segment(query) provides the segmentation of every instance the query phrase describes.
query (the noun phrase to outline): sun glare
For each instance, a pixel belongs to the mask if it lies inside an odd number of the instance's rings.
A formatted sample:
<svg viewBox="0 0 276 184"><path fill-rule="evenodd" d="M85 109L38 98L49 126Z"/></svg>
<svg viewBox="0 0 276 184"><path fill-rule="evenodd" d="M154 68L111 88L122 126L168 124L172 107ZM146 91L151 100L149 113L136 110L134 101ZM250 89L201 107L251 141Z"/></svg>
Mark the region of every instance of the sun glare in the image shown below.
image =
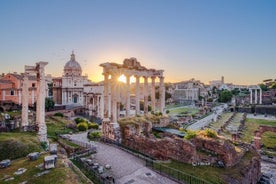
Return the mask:
<svg viewBox="0 0 276 184"><path fill-rule="evenodd" d="M118 79L118 81L125 83L126 83L126 76L125 75L121 75ZM131 76L130 79L130 83L132 83L136 82L136 81L135 77Z"/></svg>
<svg viewBox="0 0 276 184"><path fill-rule="evenodd" d="M126 77L123 75L121 75L118 79L118 81L125 83L126 83Z"/></svg>

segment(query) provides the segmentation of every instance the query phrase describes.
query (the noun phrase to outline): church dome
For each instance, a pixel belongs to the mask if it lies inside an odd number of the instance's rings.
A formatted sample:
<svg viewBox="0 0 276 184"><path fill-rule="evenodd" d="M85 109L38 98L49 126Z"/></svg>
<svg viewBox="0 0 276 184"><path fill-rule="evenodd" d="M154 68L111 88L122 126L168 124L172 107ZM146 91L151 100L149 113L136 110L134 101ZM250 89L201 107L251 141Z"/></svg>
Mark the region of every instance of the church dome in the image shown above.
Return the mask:
<svg viewBox="0 0 276 184"><path fill-rule="evenodd" d="M64 67L64 71L65 75L76 75L80 76L82 72L82 70L80 65L75 59L75 55L73 51L71 55L70 61L67 62Z"/></svg>

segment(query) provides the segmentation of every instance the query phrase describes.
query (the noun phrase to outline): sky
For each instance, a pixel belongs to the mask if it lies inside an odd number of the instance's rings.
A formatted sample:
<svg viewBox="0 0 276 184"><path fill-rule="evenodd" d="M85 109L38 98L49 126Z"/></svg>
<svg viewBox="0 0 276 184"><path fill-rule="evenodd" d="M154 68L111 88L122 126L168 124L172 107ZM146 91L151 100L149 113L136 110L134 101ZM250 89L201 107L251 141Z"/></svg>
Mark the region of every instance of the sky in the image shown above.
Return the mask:
<svg viewBox="0 0 276 184"><path fill-rule="evenodd" d="M144 67L164 70L165 82L176 82L188 80L192 78L198 79L207 84L212 80L217 80L224 76L225 82L237 84L259 84L265 79L276 79L276 0L162 0L23 0L0 0L0 73L15 72L24 72L24 65L34 65L39 61L47 61L46 72L56 77L62 75L64 65L70 59L70 55L73 49L77 60L83 68L83 74L87 74L92 81L98 81L103 80L101 63L110 62L122 63L125 58L135 57Z"/></svg>

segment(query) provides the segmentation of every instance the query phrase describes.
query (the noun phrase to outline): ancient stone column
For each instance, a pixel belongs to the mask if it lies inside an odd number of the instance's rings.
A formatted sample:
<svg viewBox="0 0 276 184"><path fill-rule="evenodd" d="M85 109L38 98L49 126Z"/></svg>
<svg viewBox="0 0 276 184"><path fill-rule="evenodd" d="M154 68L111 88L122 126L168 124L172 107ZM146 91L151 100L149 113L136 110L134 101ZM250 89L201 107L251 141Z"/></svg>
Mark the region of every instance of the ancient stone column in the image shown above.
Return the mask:
<svg viewBox="0 0 276 184"><path fill-rule="evenodd" d="M162 76L158 78L160 79L159 93L160 107L160 112L163 113L164 113L165 103L165 96L164 81L164 77Z"/></svg>
<svg viewBox="0 0 276 184"><path fill-rule="evenodd" d="M19 89L18 92L19 105L22 105L22 93Z"/></svg>
<svg viewBox="0 0 276 184"><path fill-rule="evenodd" d="M108 116L109 104L109 95L108 88L109 90L108 80L109 74L107 73L102 74L104 75L104 117L106 118L110 116Z"/></svg>
<svg viewBox="0 0 276 184"><path fill-rule="evenodd" d="M144 113L145 115L148 114L148 77L146 76L142 77L144 78L144 92L143 90L144 96Z"/></svg>
<svg viewBox="0 0 276 184"><path fill-rule="evenodd" d="M130 75L126 75L126 82L127 88L126 103L126 117L129 117L130 115Z"/></svg>
<svg viewBox="0 0 276 184"><path fill-rule="evenodd" d="M258 97L257 94L257 92L258 94L257 89L255 89L255 104L257 104L258 103L257 98Z"/></svg>
<svg viewBox="0 0 276 184"><path fill-rule="evenodd" d="M135 76L136 78L136 115L140 114L140 76Z"/></svg>
<svg viewBox="0 0 276 184"><path fill-rule="evenodd" d="M250 89L250 104L254 103L253 102L252 89Z"/></svg>
<svg viewBox="0 0 276 184"><path fill-rule="evenodd" d="M112 113L111 118L111 122L113 123L117 123L117 96L116 81L116 76L112 75L111 81L112 79L111 86L111 104L112 108L111 113Z"/></svg>
<svg viewBox="0 0 276 184"><path fill-rule="evenodd" d="M152 111L155 112L155 100L156 102L155 95L155 78L157 77L153 76L151 78L152 81L151 86L151 101Z"/></svg>
<svg viewBox="0 0 276 184"><path fill-rule="evenodd" d="M260 89L260 104L262 104L262 89Z"/></svg>
<svg viewBox="0 0 276 184"><path fill-rule="evenodd" d="M22 118L21 126L22 130L26 131L28 129L26 129L29 124L28 119L28 98L29 94L28 87L28 77L26 73L25 73L23 78L22 95L22 109L21 120Z"/></svg>
<svg viewBox="0 0 276 184"><path fill-rule="evenodd" d="M45 106L46 88L45 83L46 85L45 78L44 67L49 63L47 62L38 62L37 64L36 62L37 72L37 79L38 87L37 85L38 90L37 97L37 101L36 120L37 125L38 123L39 130L38 134L40 142L43 142L47 144L48 147L49 143L49 142L47 138L47 129L45 121Z"/></svg>

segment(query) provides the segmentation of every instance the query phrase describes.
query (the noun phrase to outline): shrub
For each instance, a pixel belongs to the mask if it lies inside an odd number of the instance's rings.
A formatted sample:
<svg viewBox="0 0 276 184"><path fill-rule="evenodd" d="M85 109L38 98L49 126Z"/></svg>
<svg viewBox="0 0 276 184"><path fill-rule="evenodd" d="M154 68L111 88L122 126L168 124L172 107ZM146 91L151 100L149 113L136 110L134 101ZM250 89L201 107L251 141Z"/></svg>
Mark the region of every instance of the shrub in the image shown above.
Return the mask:
<svg viewBox="0 0 276 184"><path fill-rule="evenodd" d="M166 110L166 114L169 114L170 112L170 110Z"/></svg>
<svg viewBox="0 0 276 184"><path fill-rule="evenodd" d="M54 116L64 117L63 113L57 112L59 113L55 113Z"/></svg>
<svg viewBox="0 0 276 184"><path fill-rule="evenodd" d="M215 130L209 129L205 129L206 136L212 138L218 137L217 136L217 132Z"/></svg>
<svg viewBox="0 0 276 184"><path fill-rule="evenodd" d="M90 132L92 133L88 134L88 138L90 139L94 139L102 137L101 136L101 132Z"/></svg>
<svg viewBox="0 0 276 184"><path fill-rule="evenodd" d="M82 122L86 122L87 121L81 118L76 118L73 120L77 123L75 124L78 124Z"/></svg>
<svg viewBox="0 0 276 184"><path fill-rule="evenodd" d="M79 131L86 131L88 128L88 124L85 122L80 122L82 123L78 123L77 127Z"/></svg>
<svg viewBox="0 0 276 184"><path fill-rule="evenodd" d="M180 126L179 131L184 133L184 131L185 131L183 127L181 127Z"/></svg>
<svg viewBox="0 0 276 184"><path fill-rule="evenodd" d="M185 139L189 140L196 137L197 136L197 132L192 130L187 130L187 131L184 137Z"/></svg>
<svg viewBox="0 0 276 184"><path fill-rule="evenodd" d="M95 123L88 123L88 129L92 129L90 128L95 129L99 129L99 125Z"/></svg>

